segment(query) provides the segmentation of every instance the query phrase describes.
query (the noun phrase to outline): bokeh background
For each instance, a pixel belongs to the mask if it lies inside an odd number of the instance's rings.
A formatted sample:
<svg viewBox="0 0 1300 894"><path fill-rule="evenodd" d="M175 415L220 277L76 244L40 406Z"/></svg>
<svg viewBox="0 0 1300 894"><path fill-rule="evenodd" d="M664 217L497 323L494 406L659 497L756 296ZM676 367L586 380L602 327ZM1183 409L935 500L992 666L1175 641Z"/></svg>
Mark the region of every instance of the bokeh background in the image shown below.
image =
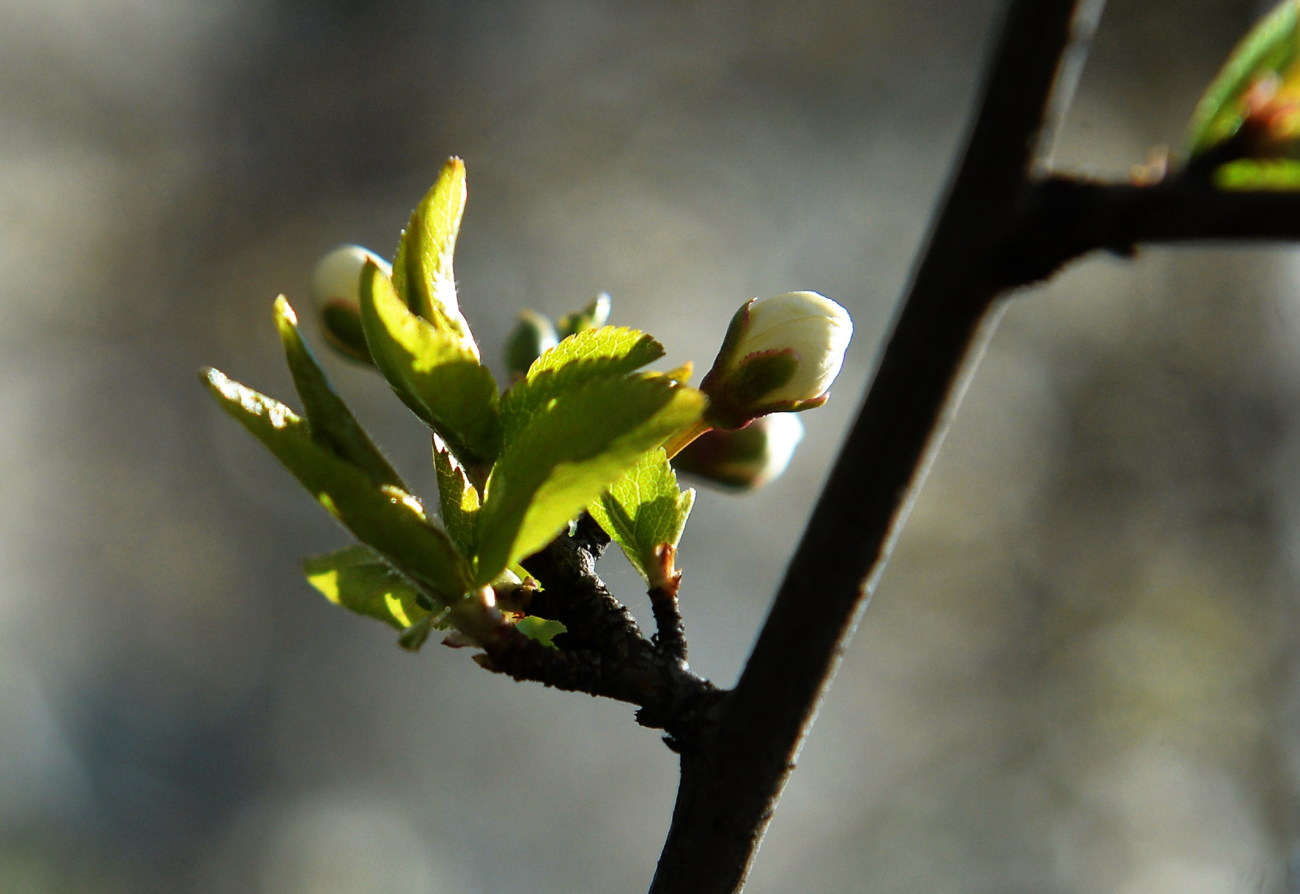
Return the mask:
<svg viewBox="0 0 1300 894"><path fill-rule="evenodd" d="M651 330L670 346L670 361L709 362L733 309L745 298L810 287L837 298L854 313L858 333L840 381L785 479L745 499L702 491L683 546L684 602L695 668L726 686L735 680L806 512L863 388L957 149L998 2L925 0L417 2L413 0L2 0L0 41L0 893L91 892L620 892L648 886L676 787L674 756L621 705L510 682L478 670L463 651L401 652L388 630L329 607L299 577L298 558L344 545L346 537L201 390L195 370L208 363L272 394L291 394L269 313L279 291L306 312L305 281L316 257L343 240L390 252L407 214L451 153L467 159L471 195L457 263L463 308L490 354L524 304L558 315L610 290L618 322ZM1300 519L1300 257L1293 248L1148 250L1132 263L1094 257L1008 304L785 796L748 887L749 892L1092 892L1194 894L1293 891L1300 726L1296 665ZM1154 146L1178 143L1198 93L1259 9L1244 0L1111 0L1057 154L1059 168L1120 178ZM429 486L427 441L378 378L333 362L336 381L407 475ZM643 618L649 610L622 558L603 563L610 582Z"/></svg>

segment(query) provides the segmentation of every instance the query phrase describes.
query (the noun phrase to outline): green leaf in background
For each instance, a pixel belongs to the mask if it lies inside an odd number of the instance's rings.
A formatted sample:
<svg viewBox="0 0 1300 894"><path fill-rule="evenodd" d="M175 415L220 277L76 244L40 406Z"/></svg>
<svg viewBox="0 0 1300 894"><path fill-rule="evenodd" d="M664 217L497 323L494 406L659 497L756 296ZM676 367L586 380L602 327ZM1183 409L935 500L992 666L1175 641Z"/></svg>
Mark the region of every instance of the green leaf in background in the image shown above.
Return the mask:
<svg viewBox="0 0 1300 894"><path fill-rule="evenodd" d="M399 242L392 273L395 290L410 310L447 336L460 340L477 359L478 348L459 308L453 269L454 252L467 195L464 163L458 158L451 158L444 166L437 181L416 208Z"/></svg>
<svg viewBox="0 0 1300 894"><path fill-rule="evenodd" d="M480 503L479 493L470 482L463 467L436 433L433 438L433 453L443 524L449 535L464 555L472 555L474 551L474 535Z"/></svg>
<svg viewBox="0 0 1300 894"><path fill-rule="evenodd" d="M376 365L396 393L413 412L433 428L464 463L489 465L498 450L497 386L490 372L463 343L410 311L401 301L388 277L374 263L367 263L362 275L361 312L366 338Z"/></svg>
<svg viewBox="0 0 1300 894"><path fill-rule="evenodd" d="M1243 158L1225 162L1214 171L1214 185L1223 190L1269 190L1288 191L1300 189L1300 160L1290 159L1261 159Z"/></svg>
<svg viewBox="0 0 1300 894"><path fill-rule="evenodd" d="M456 602L471 589L467 564L446 533L430 523L417 499L402 489L390 485L378 486L366 471L344 459L312 437L308 423L283 404L210 369L204 371L203 378L222 407L248 429L330 513L364 543L374 548L431 598L446 606Z"/></svg>
<svg viewBox="0 0 1300 894"><path fill-rule="evenodd" d="M487 583L508 566L542 548L650 450L699 419L707 402L702 393L661 376L643 374L624 378L599 378L561 392L535 412L525 428L506 446L489 479L478 523L478 552L474 576L478 583Z"/></svg>
<svg viewBox="0 0 1300 894"><path fill-rule="evenodd" d="M421 605L419 591L376 552L363 544L354 546L304 560L304 570L308 581L331 602L356 613L377 619L399 630L405 630L431 614Z"/></svg>
<svg viewBox="0 0 1300 894"><path fill-rule="evenodd" d="M674 471L663 449L658 448L645 454L632 469L611 486L601 499L592 503L587 511L622 549L638 573L653 587L664 585L672 570L663 568L661 546L677 547L696 492L692 489L680 491Z"/></svg>
<svg viewBox="0 0 1300 894"><path fill-rule="evenodd" d="M1189 156L1195 157L1236 136L1249 116L1258 114L1269 115L1268 103L1277 102L1276 111L1285 111L1284 104L1297 102L1297 57L1300 46L1300 0L1285 0L1259 22L1237 46L1196 107L1189 130ZM1289 137L1297 138L1296 121L1291 121Z"/></svg>
<svg viewBox="0 0 1300 894"><path fill-rule="evenodd" d="M603 327L584 331L568 337L541 355L529 368L525 379L515 384L501 399L501 411L504 439L507 443L525 427L534 414L562 393L603 377L622 377L654 361L665 354L663 346L651 336L637 330L623 327Z"/></svg>
<svg viewBox="0 0 1300 894"><path fill-rule="evenodd" d="M333 388L300 333L296 315L283 295L275 301L275 319L289 367L302 402L312 437L342 458L365 471L376 484L393 486L406 490L405 484L371 440Z"/></svg>

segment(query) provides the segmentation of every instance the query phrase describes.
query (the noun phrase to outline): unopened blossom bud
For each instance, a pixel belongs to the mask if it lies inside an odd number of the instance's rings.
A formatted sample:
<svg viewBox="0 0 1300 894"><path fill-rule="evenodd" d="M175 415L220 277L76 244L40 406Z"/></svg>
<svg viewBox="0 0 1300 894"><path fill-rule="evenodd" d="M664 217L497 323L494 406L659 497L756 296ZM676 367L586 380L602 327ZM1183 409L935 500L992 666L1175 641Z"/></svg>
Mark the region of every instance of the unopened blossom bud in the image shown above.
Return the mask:
<svg viewBox="0 0 1300 894"><path fill-rule="evenodd" d="M323 333L331 346L345 356L362 363L371 364L372 360L363 334L359 304L362 271L367 260L374 262L384 274L391 274L391 264L370 251L358 245L342 245L327 254L316 264L310 282L309 293L320 314Z"/></svg>
<svg viewBox="0 0 1300 894"><path fill-rule="evenodd" d="M764 486L783 474L804 434L804 425L798 417L790 414L773 414L756 419L744 428L733 430L715 429L702 435L682 450L672 462L677 469L726 488L748 490Z"/></svg>
<svg viewBox="0 0 1300 894"><path fill-rule="evenodd" d="M310 295L313 301L320 303L332 300L339 300L355 304L359 303L362 271L367 260L374 262L386 275L391 275L391 264L371 251L358 245L347 244L336 247L321 258L314 268L310 284Z"/></svg>
<svg viewBox="0 0 1300 894"><path fill-rule="evenodd" d="M718 355L700 387L711 399L706 419L718 428L740 428L751 420L770 413L800 411L823 405L829 397L829 388L841 369L843 356L852 335L852 321L843 306L814 292L793 292L762 300L751 299L734 315Z"/></svg>
<svg viewBox="0 0 1300 894"><path fill-rule="evenodd" d="M602 292L595 297L592 302L580 311L566 315L556 322L556 329L561 338L590 329L602 327L607 323L611 312L612 303L608 293Z"/></svg>
<svg viewBox="0 0 1300 894"><path fill-rule="evenodd" d="M542 353L558 344L559 339L555 324L547 317L534 311L526 309L520 312L518 322L507 339L505 353L507 367L512 376L523 376L532 364Z"/></svg>

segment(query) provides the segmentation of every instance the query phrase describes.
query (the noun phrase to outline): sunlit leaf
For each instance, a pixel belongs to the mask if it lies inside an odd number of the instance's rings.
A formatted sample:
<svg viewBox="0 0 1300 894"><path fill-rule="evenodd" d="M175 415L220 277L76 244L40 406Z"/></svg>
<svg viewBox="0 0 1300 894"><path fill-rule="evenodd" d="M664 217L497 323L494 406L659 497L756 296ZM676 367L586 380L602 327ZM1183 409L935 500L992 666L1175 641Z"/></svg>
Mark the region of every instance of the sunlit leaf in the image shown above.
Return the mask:
<svg viewBox="0 0 1300 894"><path fill-rule="evenodd" d="M242 385L216 370L206 370L203 377L219 403L267 448L331 514L364 543L372 547L431 598L450 605L470 589L467 564L446 534L429 521L417 499L398 487L376 484L367 472L337 455L312 437L308 423L281 403Z"/></svg>
<svg viewBox="0 0 1300 894"><path fill-rule="evenodd" d="M604 327L582 331L565 339L541 355L530 367L524 380L517 383L501 398L501 412L504 440L508 442L525 426L536 411L544 408L560 394L602 377L622 377L654 361L665 354L663 346L651 336L637 330L623 327Z"/></svg>
<svg viewBox="0 0 1300 894"><path fill-rule="evenodd" d="M405 404L440 435L457 456L467 462L489 464L498 450L497 386L489 370L461 342L410 311L398 297L391 282L375 264L368 264L362 274L361 312L366 339L378 369Z"/></svg>
<svg viewBox="0 0 1300 894"><path fill-rule="evenodd" d="M380 620L399 630L404 630L431 614L420 603L420 592L375 551L363 545L355 545L337 551L304 560L304 570L308 581L330 601L356 613Z"/></svg>
<svg viewBox="0 0 1300 894"><path fill-rule="evenodd" d="M483 506L479 514L476 581L486 583L511 564L542 548L647 452L663 443L669 436L699 420L706 402L702 393L660 376L644 374L625 378L600 378L561 392L534 413L526 426L505 448L488 481Z"/></svg>
<svg viewBox="0 0 1300 894"><path fill-rule="evenodd" d="M375 483L407 489L400 477L367 435L343 401L334 390L299 331L296 315L283 295L275 301L276 323L295 385L302 401L312 437L341 457L365 471Z"/></svg>
<svg viewBox="0 0 1300 894"><path fill-rule="evenodd" d="M477 516L480 506L480 495L469 480L465 470L440 437L433 435L433 455L439 493L441 516L446 530L463 554L470 555L474 552L474 541Z"/></svg>
<svg viewBox="0 0 1300 894"><path fill-rule="evenodd" d="M533 616L526 616L518 621L515 626L524 635L539 642L548 647L556 648L553 638L557 635L567 632L566 626L561 622Z"/></svg>
<svg viewBox="0 0 1300 894"><path fill-rule="evenodd" d="M392 273L395 290L411 311L448 336L460 339L477 359L478 351L468 326L459 309L453 266L456 243L467 195L464 163L458 158L451 158L444 166L437 181L416 208L399 242Z"/></svg>
<svg viewBox="0 0 1300 894"><path fill-rule="evenodd" d="M624 552L634 567L651 586L664 584L660 547L665 545L676 547L693 503L695 490L680 491L674 472L663 449L656 449L647 453L598 500L591 504L588 511Z"/></svg>

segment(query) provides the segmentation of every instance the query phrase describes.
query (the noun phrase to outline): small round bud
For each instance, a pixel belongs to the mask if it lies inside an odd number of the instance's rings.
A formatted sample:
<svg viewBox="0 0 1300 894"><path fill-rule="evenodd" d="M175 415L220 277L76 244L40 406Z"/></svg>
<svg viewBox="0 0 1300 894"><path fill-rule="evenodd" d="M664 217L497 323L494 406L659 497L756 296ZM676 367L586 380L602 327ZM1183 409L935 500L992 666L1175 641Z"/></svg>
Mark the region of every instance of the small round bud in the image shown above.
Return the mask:
<svg viewBox="0 0 1300 894"><path fill-rule="evenodd" d="M747 490L763 487L783 474L804 434L804 425L798 417L790 414L773 414L756 419L743 428L733 430L715 429L704 434L684 448L673 461L678 470L730 489Z"/></svg>
<svg viewBox="0 0 1300 894"><path fill-rule="evenodd" d="M363 332L359 303L362 271L367 260L374 262L385 274L391 274L391 265L371 251L356 245L343 245L326 254L316 265L310 281L309 294L319 313L323 333L330 346L349 359L369 365L373 363Z"/></svg>
<svg viewBox="0 0 1300 894"><path fill-rule="evenodd" d="M548 317L534 311L526 309L520 312L518 322L506 340L505 357L508 370L513 376L523 376L535 360L544 352L557 344L559 340L555 325Z"/></svg>
<svg viewBox="0 0 1300 894"><path fill-rule="evenodd" d="M840 370L853 331L850 315L837 303L814 292L793 292L767 299L749 301L734 315L715 363L700 385L710 399L709 421L721 428L738 428L767 413L799 411L822 405L829 396L829 389Z"/></svg>
<svg viewBox="0 0 1300 894"><path fill-rule="evenodd" d="M309 293L313 302L320 306L333 299L357 305L360 299L361 274L367 260L374 262L385 274L391 276L391 265L373 252L358 245L342 245L330 251L317 262L311 278Z"/></svg>
<svg viewBox="0 0 1300 894"><path fill-rule="evenodd" d="M556 329L561 338L590 329L599 328L607 324L611 310L611 300L608 293L602 292L596 296L590 304L580 311L566 315L556 322Z"/></svg>

